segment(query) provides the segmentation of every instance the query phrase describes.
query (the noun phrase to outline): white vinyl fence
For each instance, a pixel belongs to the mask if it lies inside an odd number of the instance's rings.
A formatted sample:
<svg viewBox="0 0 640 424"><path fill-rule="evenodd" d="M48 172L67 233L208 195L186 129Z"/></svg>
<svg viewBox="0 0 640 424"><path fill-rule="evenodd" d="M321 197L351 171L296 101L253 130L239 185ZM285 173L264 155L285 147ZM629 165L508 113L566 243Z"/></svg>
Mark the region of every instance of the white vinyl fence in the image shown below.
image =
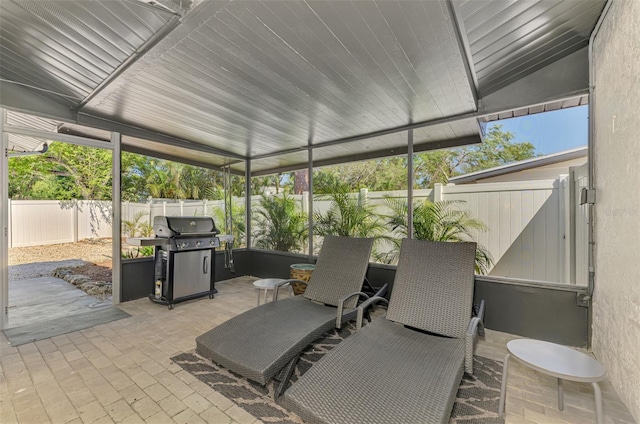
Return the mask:
<svg viewBox="0 0 640 424"><path fill-rule="evenodd" d="M587 183L585 168L579 168L554 180L436 186L433 190L414 190L415 201L427 198L434 201L445 200L462 200L460 207L468 210L488 227L488 231L475 234L475 239L489 251L494 262L490 275L550 282L586 285L587 222L584 207L578 205L579 189ZM111 236L111 202L73 201L10 201L9 247L14 247L71 242L86 238ZM147 203L122 202L122 220L152 223L155 216L196 216L211 215L215 209L224 210L224 201L202 200L167 201L150 199ZM384 205L386 196L406 198L406 191L382 192L369 192L362 190L359 197L377 206L379 212L386 212ZM331 201L315 198L314 207L315 211L326 212ZM293 196L299 203L303 211L308 212L308 194ZM252 196L252 208L258 207L260 196ZM245 198L234 198L234 202L244 206Z"/></svg>
<svg viewBox="0 0 640 424"><path fill-rule="evenodd" d="M73 242L87 238L111 237L111 201L68 201L46 200L9 200L9 231L8 236L10 248L17 247Z"/></svg>

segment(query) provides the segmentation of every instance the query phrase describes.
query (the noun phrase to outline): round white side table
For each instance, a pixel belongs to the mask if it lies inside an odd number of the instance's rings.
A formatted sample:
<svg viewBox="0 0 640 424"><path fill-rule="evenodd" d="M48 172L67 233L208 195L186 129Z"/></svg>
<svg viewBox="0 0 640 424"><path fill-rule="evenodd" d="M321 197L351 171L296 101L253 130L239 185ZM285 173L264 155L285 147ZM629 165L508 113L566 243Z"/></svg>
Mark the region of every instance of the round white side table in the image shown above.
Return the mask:
<svg viewBox="0 0 640 424"><path fill-rule="evenodd" d="M264 290L264 303L268 302L267 301L267 294L269 290L273 291L275 286L280 283L284 281L284 279L276 278L268 278L256 280L253 284L258 293L257 302L258 307L260 304L261 294L261 290ZM291 284L285 284L289 289L289 296L293 295L292 294Z"/></svg>
<svg viewBox="0 0 640 424"><path fill-rule="evenodd" d="M605 379L605 370L602 364L582 352L557 344L543 341L527 339L518 339L507 342L507 349L509 353L505 356L503 370L501 393L499 405L499 416L502 417L505 409L506 387L509 360L511 356L530 368L543 373L557 378L558 384L558 408L562 411L564 407L562 380L591 383L594 389L595 401L596 423L604 424L601 391L597 382Z"/></svg>

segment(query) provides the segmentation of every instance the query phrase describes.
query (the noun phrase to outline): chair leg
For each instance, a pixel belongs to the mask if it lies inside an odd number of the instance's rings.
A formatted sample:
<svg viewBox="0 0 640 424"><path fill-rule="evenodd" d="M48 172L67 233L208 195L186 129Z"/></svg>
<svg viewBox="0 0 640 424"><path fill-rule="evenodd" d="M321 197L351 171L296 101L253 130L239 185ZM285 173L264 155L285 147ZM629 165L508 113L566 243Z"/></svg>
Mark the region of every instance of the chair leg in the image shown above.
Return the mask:
<svg viewBox="0 0 640 424"><path fill-rule="evenodd" d="M281 374L281 379L279 383L275 389L274 398L277 399L283 394L287 387L289 381L295 369L295 365L296 365L300 355L298 355L292 359Z"/></svg>
<svg viewBox="0 0 640 424"><path fill-rule="evenodd" d="M558 378L557 380L558 396L558 407L560 411L564 411L563 391L563 386L562 379Z"/></svg>
<svg viewBox="0 0 640 424"><path fill-rule="evenodd" d="M504 414L506 396L507 384L508 365L511 354L507 354L504 359L503 366L503 371L500 397L498 415L502 418Z"/></svg>
<svg viewBox="0 0 640 424"><path fill-rule="evenodd" d="M596 420L597 424L604 424L603 411L602 396L601 391L597 382L593 382L592 385L594 389L595 400Z"/></svg>

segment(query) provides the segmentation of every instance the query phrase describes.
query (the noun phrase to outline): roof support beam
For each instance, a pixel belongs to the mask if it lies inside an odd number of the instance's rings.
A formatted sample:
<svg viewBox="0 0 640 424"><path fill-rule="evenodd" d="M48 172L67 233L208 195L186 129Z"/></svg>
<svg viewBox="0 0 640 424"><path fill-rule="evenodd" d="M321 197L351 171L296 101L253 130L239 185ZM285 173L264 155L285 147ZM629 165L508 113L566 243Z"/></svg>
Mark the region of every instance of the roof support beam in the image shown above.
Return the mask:
<svg viewBox="0 0 640 424"><path fill-rule="evenodd" d="M314 160L313 167L320 167L333 165L350 162L369 160L387 157L405 155L408 153L408 146L400 147L369 152L322 160ZM477 135L441 141L424 143L412 146L414 153L426 151L442 149L481 143L482 141L481 137ZM307 164L307 162L288 166L258 171L253 172L252 176L256 176L269 175L284 172L288 172L305 168Z"/></svg>
<svg viewBox="0 0 640 424"><path fill-rule="evenodd" d="M207 163L189 159L181 158L144 148L139 147L135 145L123 143L122 150L128 152L161 159L182 163L207 169L210 169L222 172L223 171L222 167L212 165ZM237 170L230 169L231 174L244 177L245 173Z"/></svg>
<svg viewBox="0 0 640 424"><path fill-rule="evenodd" d="M0 80L0 107L18 112L35 115L40 117L52 119L64 122L75 122L76 118L76 113L66 106L40 94L34 90L18 84L15 84L5 80Z"/></svg>
<svg viewBox="0 0 640 424"><path fill-rule="evenodd" d="M468 80L477 110L479 107L479 85L469 44L463 20L457 14L452 0L446 0L447 6L452 22L452 24L464 65Z"/></svg>
<svg viewBox="0 0 640 424"><path fill-rule="evenodd" d="M125 71L138 60L143 56L166 36L177 27L180 23L181 16L175 15L170 18L163 26L135 51L123 62L95 88L73 109L80 110L86 105L108 86Z"/></svg>
<svg viewBox="0 0 640 424"><path fill-rule="evenodd" d="M62 141L73 144L106 149L111 150L113 149L113 145L109 142L101 141L89 138L66 134L56 133L34 129L6 125L4 129L8 133L32 137L52 141Z"/></svg>
<svg viewBox="0 0 640 424"><path fill-rule="evenodd" d="M220 149L215 148L178 138L122 123L110 120L110 119L87 114L80 111L77 116L77 123L81 125L113 131L119 132L124 135L161 143L173 146L222 156L245 161L246 157Z"/></svg>

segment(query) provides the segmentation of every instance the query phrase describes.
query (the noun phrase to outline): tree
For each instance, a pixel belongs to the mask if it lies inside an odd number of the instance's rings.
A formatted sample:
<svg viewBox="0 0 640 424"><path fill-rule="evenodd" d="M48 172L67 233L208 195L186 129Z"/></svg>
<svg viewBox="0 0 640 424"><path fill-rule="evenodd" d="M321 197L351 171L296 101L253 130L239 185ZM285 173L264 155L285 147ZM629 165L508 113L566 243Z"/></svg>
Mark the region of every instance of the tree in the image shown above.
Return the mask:
<svg viewBox="0 0 640 424"><path fill-rule="evenodd" d="M535 146L528 142L513 142L514 136L511 132L503 132L500 125L495 125L488 132L482 144L429 152L416 155L415 160L415 171L417 185L423 187L432 187L436 183L446 184L450 177L491 168L502 165L535 157Z"/></svg>
<svg viewBox="0 0 640 424"><path fill-rule="evenodd" d="M501 125L495 125L488 132L482 144L420 153L414 154L414 164L415 188L431 188L436 183L446 184L451 177L530 158L535 156L535 148L530 142L515 142L513 133L502 131ZM406 157L390 157L381 159L330 166L314 171L314 193L329 193L332 187L339 183L347 184L353 192L365 187L372 191L405 190L407 182L407 164Z"/></svg>
<svg viewBox="0 0 640 424"><path fill-rule="evenodd" d="M261 195L260 206L254 211L255 229L254 237L257 247L279 251L301 251L304 243L308 238L307 223L307 218L306 214L298 210L295 200L284 192L281 196L271 196Z"/></svg>
<svg viewBox="0 0 640 424"><path fill-rule="evenodd" d="M484 223L471 217L471 212L467 210L462 210L458 207L464 201L445 201L433 202L427 200L415 206L413 212L413 238L420 240L451 242L474 241L473 231L487 231ZM387 206L391 209L391 214L387 216L387 221L392 230L397 232L404 238L408 237L408 205L406 200L387 198ZM492 263L491 255L484 247L478 244L476 249L475 270L477 274L487 274ZM389 263L394 261L399 253L401 238L393 239L396 248L388 258Z"/></svg>
<svg viewBox="0 0 640 424"><path fill-rule="evenodd" d="M407 162L405 157L391 157L362 162L347 163L323 168L314 171L313 189L314 193L321 194L330 194L336 185L343 184L347 185L352 191L357 191L362 188L367 188L372 191L381 191L402 189L406 189L407 177Z"/></svg>

